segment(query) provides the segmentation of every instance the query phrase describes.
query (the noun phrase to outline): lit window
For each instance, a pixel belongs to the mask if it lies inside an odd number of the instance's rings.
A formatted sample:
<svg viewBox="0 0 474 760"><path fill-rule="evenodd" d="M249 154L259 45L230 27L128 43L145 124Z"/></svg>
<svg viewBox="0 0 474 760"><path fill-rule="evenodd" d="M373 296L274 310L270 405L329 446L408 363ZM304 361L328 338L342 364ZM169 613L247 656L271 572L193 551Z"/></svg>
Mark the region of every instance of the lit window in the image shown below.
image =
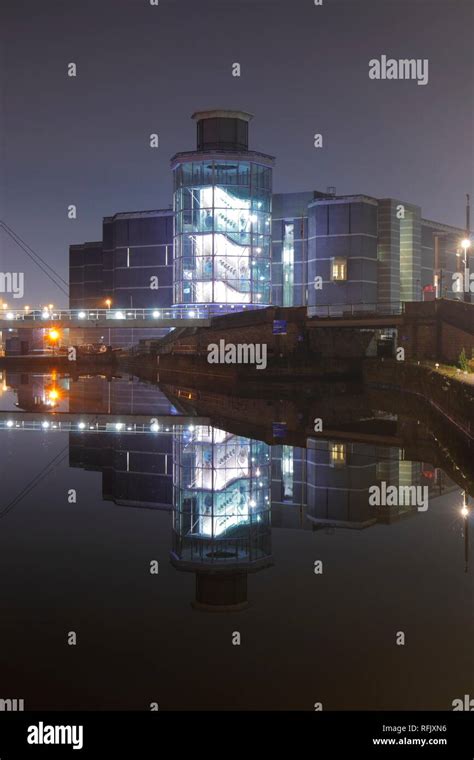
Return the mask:
<svg viewBox="0 0 474 760"><path fill-rule="evenodd" d="M330 460L331 466L341 466L345 465L346 461L346 445L342 443L330 443Z"/></svg>
<svg viewBox="0 0 474 760"><path fill-rule="evenodd" d="M331 260L331 281L343 281L347 280L347 259L338 257Z"/></svg>
<svg viewBox="0 0 474 760"><path fill-rule="evenodd" d="M294 476L293 451L293 447L285 445L282 448L281 471L283 494L283 501L292 500L293 496Z"/></svg>
<svg viewBox="0 0 474 760"><path fill-rule="evenodd" d="M294 306L293 290L294 282L294 223L284 223L282 255L283 271L283 307Z"/></svg>

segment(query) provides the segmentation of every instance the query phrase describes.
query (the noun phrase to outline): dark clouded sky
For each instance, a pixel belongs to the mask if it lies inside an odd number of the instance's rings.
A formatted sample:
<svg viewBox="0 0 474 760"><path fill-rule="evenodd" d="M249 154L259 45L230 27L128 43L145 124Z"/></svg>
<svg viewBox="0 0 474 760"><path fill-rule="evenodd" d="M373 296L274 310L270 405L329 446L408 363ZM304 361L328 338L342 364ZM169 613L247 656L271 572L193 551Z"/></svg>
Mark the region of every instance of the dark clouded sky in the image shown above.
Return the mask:
<svg viewBox="0 0 474 760"><path fill-rule="evenodd" d="M189 117L193 111L210 107L237 108L253 112L249 147L277 156L273 188L278 192L336 187L337 192L390 196L421 205L424 216L456 225L464 224L465 192L473 192L473 2L467 0L325 0L320 8L311 0L160 0L157 8L142 0L3 0L0 19L2 96L0 114L0 216L67 279L68 244L101 238L101 217L120 211L169 207L172 189L169 159L174 152L195 147L195 128ZM0 232L0 270L26 272L25 303L65 303L64 298L5 236ZM372 81L368 75L368 60L382 56L429 59L429 83L424 87L412 81ZM147 141L151 132L159 133L160 148L152 151ZM67 205L77 204L78 220L67 220ZM324 149L313 148L313 134L322 132ZM67 63L77 63L78 77L67 77ZM241 78L232 77L232 62L241 63Z"/></svg>

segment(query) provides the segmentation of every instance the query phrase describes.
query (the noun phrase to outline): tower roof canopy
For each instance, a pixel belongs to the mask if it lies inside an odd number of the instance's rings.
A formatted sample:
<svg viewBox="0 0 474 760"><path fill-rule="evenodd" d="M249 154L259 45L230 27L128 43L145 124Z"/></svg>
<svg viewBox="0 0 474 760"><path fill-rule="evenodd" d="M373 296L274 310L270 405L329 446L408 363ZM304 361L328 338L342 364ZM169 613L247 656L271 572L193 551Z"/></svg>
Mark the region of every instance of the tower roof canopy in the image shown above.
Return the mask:
<svg viewBox="0 0 474 760"><path fill-rule="evenodd" d="M192 114L191 118L196 121L200 121L205 119L220 118L239 119L248 122L253 118L253 114L246 112L237 110L215 109L211 109L209 110L197 111Z"/></svg>

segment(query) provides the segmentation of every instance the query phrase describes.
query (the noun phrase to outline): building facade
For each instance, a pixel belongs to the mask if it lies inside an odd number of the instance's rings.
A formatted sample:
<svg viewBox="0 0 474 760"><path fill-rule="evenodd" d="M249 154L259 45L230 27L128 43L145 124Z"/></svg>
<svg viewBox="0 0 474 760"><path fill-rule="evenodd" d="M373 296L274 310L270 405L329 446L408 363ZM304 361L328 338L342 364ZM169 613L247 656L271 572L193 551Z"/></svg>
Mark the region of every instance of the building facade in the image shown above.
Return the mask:
<svg viewBox="0 0 474 760"><path fill-rule="evenodd" d="M467 234L462 229L423 218L421 208L403 200L356 195L337 195L335 189L272 194L273 157L247 148L250 116L247 112L214 110L192 114L197 126L197 149L175 154L171 160L174 186L173 209L119 213L103 219L103 240L70 246L70 307L79 309L100 307L157 309L173 305L216 304L223 308L255 308L269 305L310 307L348 305L398 307L405 302L439 297L462 298L453 288L453 274L463 270L459 241Z"/></svg>
<svg viewBox="0 0 474 760"><path fill-rule="evenodd" d="M466 235L461 229L421 218L421 207L395 199L379 199L363 195L339 196L330 187L326 193L319 192L279 194L273 196L272 245L272 288L273 304L281 306L355 305L397 307L404 302L442 297L459 298L463 296L453 290L453 274L461 270L462 264L459 254L460 239Z"/></svg>
<svg viewBox="0 0 474 760"><path fill-rule="evenodd" d="M79 310L99 308L111 310L111 316L116 310L144 308L162 309L171 306L173 301L173 212L168 209L114 214L103 219L103 240L70 247L70 308ZM85 342L110 344L119 347L126 347L137 344L141 338L158 337L166 333L162 330L125 329L111 328L105 331L90 329L86 331L77 328L70 331L70 342L75 346Z"/></svg>
<svg viewBox="0 0 474 760"><path fill-rule="evenodd" d="M156 210L140 212L120 213L103 219L103 240L70 246L70 309L106 308L107 304L120 309L133 308L161 308L171 306L173 290L173 214L171 210Z"/></svg>

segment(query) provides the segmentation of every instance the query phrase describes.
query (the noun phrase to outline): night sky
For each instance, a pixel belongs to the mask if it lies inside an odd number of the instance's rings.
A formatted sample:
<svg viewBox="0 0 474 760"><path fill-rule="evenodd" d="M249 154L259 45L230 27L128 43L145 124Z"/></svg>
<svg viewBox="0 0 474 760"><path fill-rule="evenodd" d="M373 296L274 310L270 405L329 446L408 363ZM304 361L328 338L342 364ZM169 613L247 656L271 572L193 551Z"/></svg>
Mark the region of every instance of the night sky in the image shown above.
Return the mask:
<svg viewBox="0 0 474 760"><path fill-rule="evenodd" d="M0 109L0 216L67 280L69 244L100 239L102 217L116 212L169 207L172 202L172 180L168 160L175 152L195 147L195 124L189 119L193 111L215 107L247 110L256 115L250 129L250 148L275 155L274 192L336 188L338 193L362 193L382 197L394 197L421 205L424 217L463 226L466 191L473 195L473 3L467 0L325 0L320 8L311 0L161 0L156 8L146 0L3 0L0 19L2 99ZM0 271L25 271L26 285L24 301L8 299L13 306L51 302L65 306L66 299L4 234L0 232ZM368 76L368 61L383 54L395 58L429 58L429 84L420 87L415 81L371 81ZM161 146L156 150L149 148L149 134L158 132ZM67 220L67 205L77 204L78 220ZM313 134L323 133L324 149L313 148ZM67 63L77 63L78 77L67 77ZM232 62L241 63L241 78L231 76Z"/></svg>

